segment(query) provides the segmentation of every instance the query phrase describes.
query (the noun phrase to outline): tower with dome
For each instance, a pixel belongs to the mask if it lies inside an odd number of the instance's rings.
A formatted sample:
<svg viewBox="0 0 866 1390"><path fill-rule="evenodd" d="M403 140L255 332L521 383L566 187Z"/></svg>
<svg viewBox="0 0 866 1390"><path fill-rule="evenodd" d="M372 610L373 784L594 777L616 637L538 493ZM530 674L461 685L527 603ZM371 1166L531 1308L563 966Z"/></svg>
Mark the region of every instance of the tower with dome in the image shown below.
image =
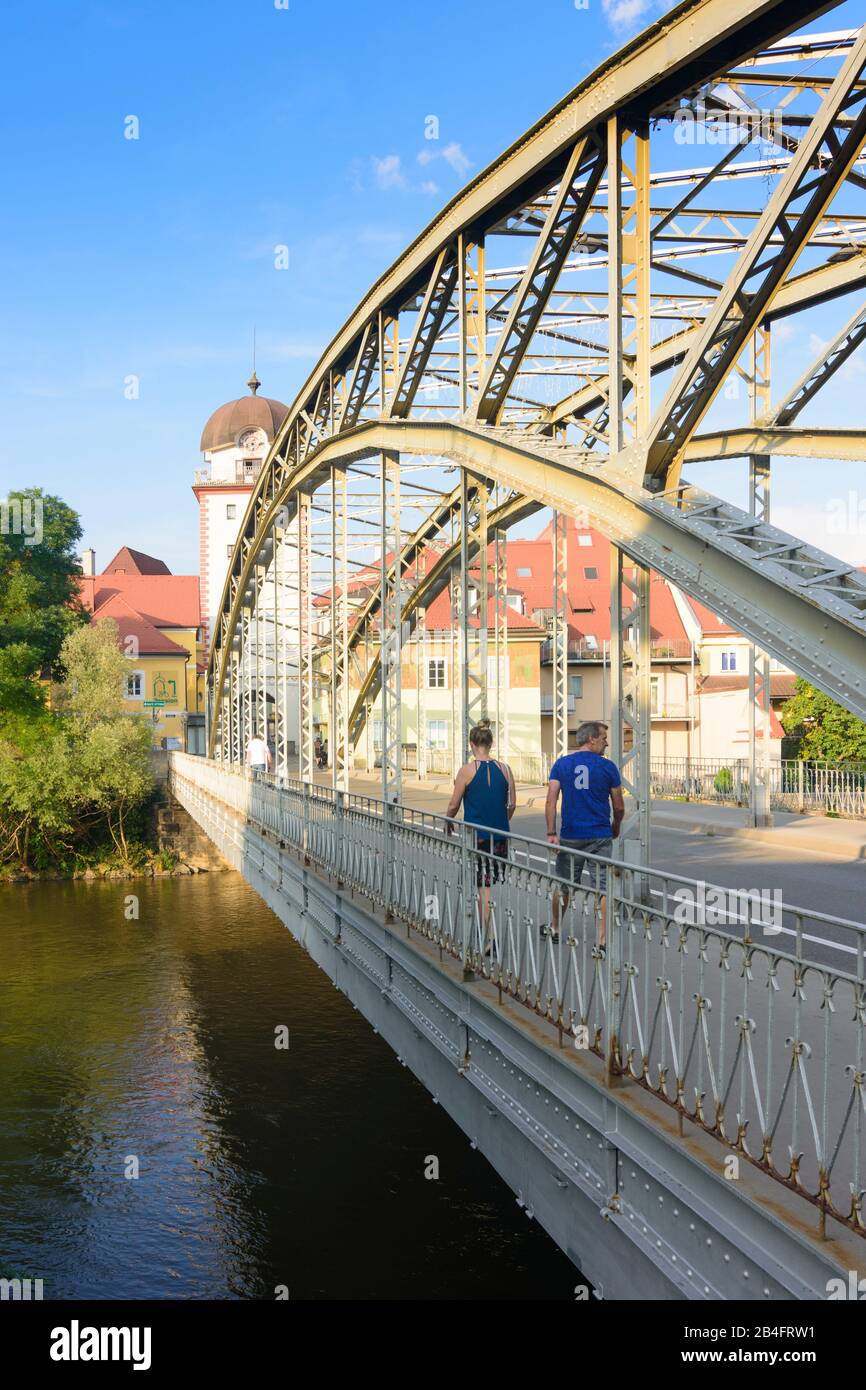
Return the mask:
<svg viewBox="0 0 866 1390"><path fill-rule="evenodd" d="M200 586L205 660L209 655L211 639L231 555L249 499L269 449L288 411L288 407L281 402L258 394L260 384L254 369L248 384L249 394L223 404L211 414L204 427L200 443L204 466L196 471L193 487L199 506Z"/></svg>

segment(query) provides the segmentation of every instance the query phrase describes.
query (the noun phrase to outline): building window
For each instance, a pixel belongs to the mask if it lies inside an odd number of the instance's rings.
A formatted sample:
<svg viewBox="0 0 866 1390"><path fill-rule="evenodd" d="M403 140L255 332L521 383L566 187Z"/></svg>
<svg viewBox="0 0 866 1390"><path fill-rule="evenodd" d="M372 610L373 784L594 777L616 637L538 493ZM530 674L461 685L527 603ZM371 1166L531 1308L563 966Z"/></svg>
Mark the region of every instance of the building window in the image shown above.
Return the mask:
<svg viewBox="0 0 866 1390"><path fill-rule="evenodd" d="M487 681L488 687L507 689L509 681L509 671L508 654L503 654L498 659L496 655L488 655Z"/></svg>
<svg viewBox="0 0 866 1390"><path fill-rule="evenodd" d="M723 651L721 655L722 672L735 672L737 668L737 656L736 651Z"/></svg>
<svg viewBox="0 0 866 1390"><path fill-rule="evenodd" d="M596 567L584 567L584 577L589 580L594 580L598 579L598 571Z"/></svg>
<svg viewBox="0 0 866 1390"><path fill-rule="evenodd" d="M381 717L373 717L372 724L372 733L374 750L379 753L382 750L383 742L383 721Z"/></svg>
<svg viewBox="0 0 866 1390"><path fill-rule="evenodd" d="M243 464L244 476L253 476L259 461L255 459L244 459Z"/></svg>
<svg viewBox="0 0 866 1390"><path fill-rule="evenodd" d="M569 696L575 700L581 699L583 695L583 677L580 675L569 675L568 680L568 690Z"/></svg>
<svg viewBox="0 0 866 1390"><path fill-rule="evenodd" d="M523 608L522 595L518 594L512 594L507 597L506 602L508 607L521 613L523 612Z"/></svg>
<svg viewBox="0 0 866 1390"><path fill-rule="evenodd" d="M650 711L652 715L658 715L660 711L659 694L659 677L651 677L650 684Z"/></svg>
<svg viewBox="0 0 866 1390"><path fill-rule="evenodd" d="M581 546L588 547L592 546L592 536L588 533L578 533L578 544Z"/></svg>
<svg viewBox="0 0 866 1390"><path fill-rule="evenodd" d="M582 641L586 647L591 650L596 650L598 646L598 642L597 637L593 634L584 634Z"/></svg>
<svg viewBox="0 0 866 1390"><path fill-rule="evenodd" d="M226 504L226 519L233 520L236 518L236 504Z"/></svg>
<svg viewBox="0 0 866 1390"><path fill-rule="evenodd" d="M227 558L231 560L233 553L234 549L234 545L230 542L227 546Z"/></svg>
<svg viewBox="0 0 866 1390"><path fill-rule="evenodd" d="M427 721L427 747L435 750L448 750L448 721L443 719L433 719Z"/></svg>
<svg viewBox="0 0 866 1390"><path fill-rule="evenodd" d="M517 577L532 577L532 571L531 567L518 567L517 572Z"/></svg>
<svg viewBox="0 0 866 1390"><path fill-rule="evenodd" d="M131 699L143 699L145 691L145 677L143 671L136 671L127 675L126 682L126 698Z"/></svg>
<svg viewBox="0 0 866 1390"><path fill-rule="evenodd" d="M427 689L437 689L446 688L446 658L430 658L427 664Z"/></svg>

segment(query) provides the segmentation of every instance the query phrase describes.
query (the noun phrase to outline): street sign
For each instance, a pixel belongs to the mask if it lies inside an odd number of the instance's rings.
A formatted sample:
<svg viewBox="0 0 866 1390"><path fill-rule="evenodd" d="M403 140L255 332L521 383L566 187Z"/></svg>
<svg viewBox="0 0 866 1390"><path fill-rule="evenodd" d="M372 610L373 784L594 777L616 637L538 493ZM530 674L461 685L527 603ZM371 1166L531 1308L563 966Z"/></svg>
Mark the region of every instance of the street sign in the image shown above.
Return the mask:
<svg viewBox="0 0 866 1390"><path fill-rule="evenodd" d="M163 700L145 700L143 703L145 707L158 708L164 707L167 702Z"/></svg>

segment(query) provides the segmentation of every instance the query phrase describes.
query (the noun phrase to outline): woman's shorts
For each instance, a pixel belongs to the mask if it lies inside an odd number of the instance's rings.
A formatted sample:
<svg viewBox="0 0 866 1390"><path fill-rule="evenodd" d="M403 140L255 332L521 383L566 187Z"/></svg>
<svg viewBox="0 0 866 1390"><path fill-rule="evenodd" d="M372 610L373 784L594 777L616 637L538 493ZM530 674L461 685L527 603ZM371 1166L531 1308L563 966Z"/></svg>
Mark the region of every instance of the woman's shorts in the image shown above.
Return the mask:
<svg viewBox="0 0 866 1390"><path fill-rule="evenodd" d="M476 849L487 852L481 854L477 854L476 879L478 886L490 886L491 882L498 882L502 876L504 866L502 862L508 860L508 841L504 839L493 839L492 846L489 839L479 837Z"/></svg>

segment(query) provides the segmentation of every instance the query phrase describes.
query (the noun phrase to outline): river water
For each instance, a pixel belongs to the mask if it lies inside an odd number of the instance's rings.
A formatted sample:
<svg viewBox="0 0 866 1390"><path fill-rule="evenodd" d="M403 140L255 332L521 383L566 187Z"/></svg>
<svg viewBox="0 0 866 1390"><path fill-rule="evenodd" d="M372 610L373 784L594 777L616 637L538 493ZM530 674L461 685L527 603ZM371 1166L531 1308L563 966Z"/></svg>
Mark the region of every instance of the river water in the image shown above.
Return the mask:
<svg viewBox="0 0 866 1390"><path fill-rule="evenodd" d="M44 1279L44 1298L272 1298L281 1286L292 1299L572 1299L579 1276L453 1123L236 873L177 879L0 886L0 1275ZM275 1048L275 1028L289 1029L289 1049ZM138 920L128 918L130 893L138 897ZM439 1179L424 1176L436 1157Z"/></svg>

